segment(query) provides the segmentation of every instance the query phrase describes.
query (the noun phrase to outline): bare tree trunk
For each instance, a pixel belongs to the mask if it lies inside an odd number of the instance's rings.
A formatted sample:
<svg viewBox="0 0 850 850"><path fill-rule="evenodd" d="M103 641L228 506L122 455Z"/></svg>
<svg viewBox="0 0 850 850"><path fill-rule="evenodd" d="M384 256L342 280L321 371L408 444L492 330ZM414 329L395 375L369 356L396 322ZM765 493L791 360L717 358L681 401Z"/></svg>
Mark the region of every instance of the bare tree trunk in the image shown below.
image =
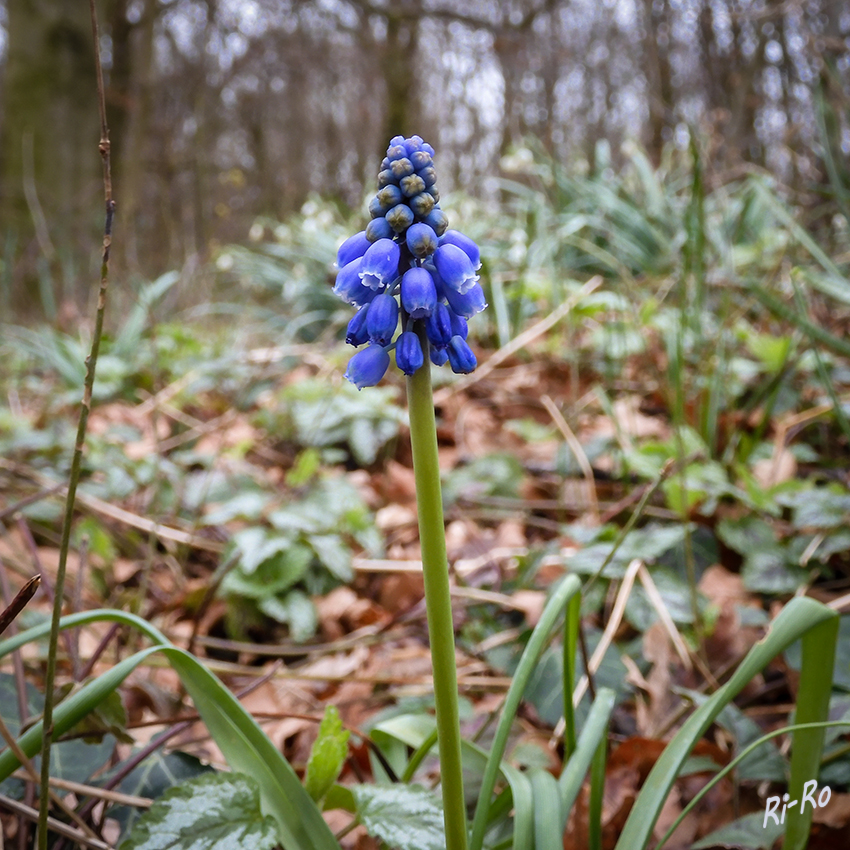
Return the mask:
<svg viewBox="0 0 850 850"><path fill-rule="evenodd" d="M37 307L39 291L44 307L51 313L53 296L83 299L90 246L90 223L103 206L97 202L100 191L100 162L97 150L99 123L96 106L94 64L88 4L72 0L37 2L30 0L7 0L8 30L2 136L0 140L0 235L15 234L19 250L12 287L12 304L29 312Z"/></svg>
<svg viewBox="0 0 850 850"><path fill-rule="evenodd" d="M414 99L415 58L419 20L395 15L390 10L386 17L387 28L385 45L382 60L383 75L387 93L387 108L384 135L387 140L398 134L406 136L416 131L416 106Z"/></svg>
<svg viewBox="0 0 850 850"><path fill-rule="evenodd" d="M646 35L644 42L645 60L645 71L648 85L649 131L648 153L654 162L659 163L664 142L664 130L668 125L673 106L673 97L672 76L669 59L668 46L672 28L670 16L670 9L666 1L663 2L663 11L656 12L654 0L644 0L644 8Z"/></svg>
<svg viewBox="0 0 850 850"><path fill-rule="evenodd" d="M123 109L117 110L123 119L113 145L117 166L116 196L120 198L122 219L129 224L120 243L123 247L115 257L119 268L139 269L140 260L140 239L146 230L141 212L141 196L146 174L144 146L149 129L152 108L153 72L153 44L156 19L156 0L145 0L140 21L129 31L121 30L123 38L113 42L114 62L126 65L124 86L120 91Z"/></svg>

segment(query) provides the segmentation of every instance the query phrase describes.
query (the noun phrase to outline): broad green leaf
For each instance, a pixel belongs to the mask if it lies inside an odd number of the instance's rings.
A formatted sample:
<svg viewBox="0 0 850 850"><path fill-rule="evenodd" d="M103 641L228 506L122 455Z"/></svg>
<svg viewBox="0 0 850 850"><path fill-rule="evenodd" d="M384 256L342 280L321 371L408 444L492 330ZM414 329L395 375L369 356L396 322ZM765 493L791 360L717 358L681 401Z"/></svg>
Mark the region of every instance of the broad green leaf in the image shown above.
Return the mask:
<svg viewBox="0 0 850 850"><path fill-rule="evenodd" d="M196 757L179 751L165 753L157 749L122 780L117 790L124 794L155 799L160 797L171 788L185 781L213 771L213 768L203 763ZM112 806L109 811L110 818L118 821L122 828L122 838L125 837L144 811L127 806Z"/></svg>
<svg viewBox="0 0 850 850"><path fill-rule="evenodd" d="M261 813L258 784L251 778L237 773L227 774L215 773L195 777L165 792L138 821L127 838L119 845L119 850L248 850L269 850L277 844L278 840L274 819Z"/></svg>
<svg viewBox="0 0 850 850"><path fill-rule="evenodd" d="M744 343L754 356L760 360L765 369L771 372L778 372L783 368L788 356L791 345L791 338L787 336L777 336L759 333L751 329L744 337Z"/></svg>
<svg viewBox="0 0 850 850"><path fill-rule="evenodd" d="M629 563L636 557L651 564L669 550L681 543L685 536L686 530L684 525L664 526L658 523L650 523L644 528L632 531L627 535L602 574L605 578L622 578ZM596 573L611 551L614 544L606 542L593 544L584 548L569 558L568 563L571 569L580 574L591 575Z"/></svg>
<svg viewBox="0 0 850 850"><path fill-rule="evenodd" d="M737 768L737 777L741 780L767 780L780 783L786 781L787 769L785 761L772 741L766 741L741 761ZM717 716L716 722L734 736L736 754L761 738L763 733L760 727L743 713L734 703L728 703ZM703 705L709 698L697 691L682 689L682 693L690 697L696 705Z"/></svg>
<svg viewBox="0 0 850 850"><path fill-rule="evenodd" d="M338 534L331 534L327 535L311 535L308 540L319 560L336 578L343 582L349 582L353 577L352 557L350 548L342 541Z"/></svg>
<svg viewBox="0 0 850 850"><path fill-rule="evenodd" d="M704 463L696 463L688 466L684 475L674 475L665 480L661 486L671 510L683 514L698 503L708 500L711 505L716 499L733 493L725 468L718 462L709 461Z"/></svg>
<svg viewBox="0 0 850 850"><path fill-rule="evenodd" d="M253 521L259 520L263 511L271 501L271 495L263 492L250 490L240 492L206 513L203 519L204 525L220 525L237 518Z"/></svg>
<svg viewBox="0 0 850 850"><path fill-rule="evenodd" d="M773 527L758 517L749 516L738 520L722 519L716 529L718 537L728 546L744 556L741 573L746 587L751 591L770 594L793 593L807 577L807 572L791 562L792 554L778 541Z"/></svg>
<svg viewBox="0 0 850 850"><path fill-rule="evenodd" d="M796 530L811 528L816 529L846 527L850 514L850 495L844 487L834 484L823 487L815 487L792 494L781 500L783 504L793 507L793 526Z"/></svg>
<svg viewBox="0 0 850 850"><path fill-rule="evenodd" d="M745 587L752 592L777 595L793 593L802 585L804 585L808 577L808 572L798 566L788 563L787 554L776 546L772 549L763 551L752 551L746 556L741 570L741 574Z"/></svg>
<svg viewBox="0 0 850 850"><path fill-rule="evenodd" d="M467 465L458 467L447 474L443 486L443 498L446 505L452 504L461 498L473 499L485 496L495 496L516 497L523 475L523 467L514 455L503 453L493 453L477 459Z"/></svg>
<svg viewBox="0 0 850 850"><path fill-rule="evenodd" d="M300 590L293 590L282 596L274 596L261 599L258 604L259 609L269 617L289 626L290 635L295 642L302 642L308 640L314 635L318 624L316 610L310 598Z"/></svg>
<svg viewBox="0 0 850 850"><path fill-rule="evenodd" d="M126 731L127 718L125 709L120 694L113 692L100 703L97 708L75 725L68 733L72 736L81 736L86 743L99 742L106 735L125 744L131 744L135 741ZM68 686L64 686L58 690L62 700L74 689ZM75 683L74 688L81 687Z"/></svg>
<svg viewBox="0 0 850 850"><path fill-rule="evenodd" d="M319 810L306 792L293 768L248 712L242 706L233 694L198 660L181 649L170 647L163 650L180 677L214 739L232 768L253 777L259 782L264 812L272 814L278 822L281 843L289 850L338 850L338 845Z"/></svg>
<svg viewBox="0 0 850 850"><path fill-rule="evenodd" d="M765 825L763 812L754 812L724 826L691 845L691 850L707 850L718 847L737 849L742 847L746 850L771 850L777 839L783 835L785 827L774 822L772 818L768 818Z"/></svg>
<svg viewBox="0 0 850 850"><path fill-rule="evenodd" d="M441 802L435 794L418 785L372 785L362 784L351 787L356 804L357 816L370 835L379 839L394 850L445 850L446 843Z"/></svg>
<svg viewBox="0 0 850 850"><path fill-rule="evenodd" d="M303 545L294 543L290 540L279 537L264 544L258 556L265 555L255 566L252 561L249 569L241 562L239 568L230 572L226 575L222 585L223 592L255 599L261 599L274 596L287 590L302 579L308 570L313 556L309 548Z"/></svg>
<svg viewBox="0 0 850 850"><path fill-rule="evenodd" d="M667 610L674 622L681 624L691 624L693 620L693 611L689 586L684 578L670 570L659 566L651 570L652 577ZM625 619L640 632L646 631L658 618L658 614L642 585L634 586L626 602Z"/></svg>
<svg viewBox="0 0 850 850"><path fill-rule="evenodd" d="M94 741L87 741L81 738L56 743L51 749L51 775L57 778L81 782L86 781L101 770L111 757L117 742L114 736L100 732ZM11 733L16 737L20 731L20 725L16 681L12 674L0 673L0 712ZM43 709L44 695L28 681L24 687L29 718L38 717ZM4 777L0 788L0 792L18 799L22 797L23 783L18 780ZM33 761L37 769L40 764L40 757L34 756Z"/></svg>
<svg viewBox="0 0 850 850"><path fill-rule="evenodd" d="M308 793L315 802L320 803L340 774L348 753L349 731L343 728L338 709L332 705L327 705L318 736L312 747L307 766L305 778L305 787Z"/></svg>

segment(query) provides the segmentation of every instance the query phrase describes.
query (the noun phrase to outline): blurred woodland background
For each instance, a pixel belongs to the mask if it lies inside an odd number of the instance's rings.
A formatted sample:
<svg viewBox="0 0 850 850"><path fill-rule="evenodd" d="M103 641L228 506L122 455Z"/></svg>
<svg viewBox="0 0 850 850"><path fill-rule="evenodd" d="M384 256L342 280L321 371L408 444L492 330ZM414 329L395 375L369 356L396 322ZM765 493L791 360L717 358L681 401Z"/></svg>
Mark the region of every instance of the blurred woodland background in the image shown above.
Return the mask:
<svg viewBox="0 0 850 850"><path fill-rule="evenodd" d="M740 177L745 170L768 169L801 205L817 205L828 182L818 130L827 121L840 160L850 152L846 94L850 85L850 10L844 0L475 0L461 3L432 0L99 0L118 220L113 269L148 280L166 270L201 264L223 243L244 240L257 215L281 220L314 193L359 208L386 142L394 134L422 133L438 149L442 191L460 189L496 204L500 159L530 136L556 161L592 171L603 139L615 169L623 160L621 143L635 139L657 165L665 145L687 146L690 126L707 142L708 187ZM97 272L102 190L89 7L80 0L0 0L0 309L51 320L83 309Z"/></svg>
<svg viewBox="0 0 850 850"><path fill-rule="evenodd" d="M442 208L481 247L481 281L490 306L469 327L480 368L467 377L433 369L465 735L483 742L550 588L567 570L585 579L581 607L592 683L616 690L602 848L613 848L638 788L684 710L724 681L790 598L808 594L842 613L829 717L850 722L850 6L839 0L98 0L116 204L108 304L73 524L67 600L72 611L115 608L140 615L224 676L292 764L303 770L325 705L333 702L360 742L343 781L372 776L364 735L399 709L430 723L431 657L425 628L415 492L401 372L360 393L344 378L350 308L332 293L338 245L365 226L380 159L391 136L419 134L435 147ZM22 629L43 622L50 607L100 267L104 206L92 37L87 0L0 0L0 597L39 572L43 588L19 618ZM224 759L196 727L181 732L183 690L171 670L149 667L121 688L126 715L113 724L141 747L155 724L181 736L135 769L124 737L62 741L68 755L54 775L152 799ZM788 748L775 742L752 754L683 821L680 848L717 829L716 845L765 849L764 790L785 788ZM788 719L797 695L801 654L792 647L753 679L705 740L719 763ZM515 726L512 764L557 773L562 764L550 741L563 713L564 650L555 640L537 666ZM831 729L818 780L835 792L808 850L850 847L850 740ZM76 631L61 651L63 685L107 672L140 641L104 621ZM34 643L22 666L0 674L0 716L26 722L41 712L43 654ZM587 848L588 807L577 807L563 848ZM140 810L114 806L112 836L128 835ZM26 849L29 827L4 813L5 838ZM680 814L695 788L684 775L664 817ZM372 850L354 831L342 846ZM592 699L585 692L575 714L582 723ZM415 777L437 778L426 758ZM79 798L85 818L102 809Z"/></svg>

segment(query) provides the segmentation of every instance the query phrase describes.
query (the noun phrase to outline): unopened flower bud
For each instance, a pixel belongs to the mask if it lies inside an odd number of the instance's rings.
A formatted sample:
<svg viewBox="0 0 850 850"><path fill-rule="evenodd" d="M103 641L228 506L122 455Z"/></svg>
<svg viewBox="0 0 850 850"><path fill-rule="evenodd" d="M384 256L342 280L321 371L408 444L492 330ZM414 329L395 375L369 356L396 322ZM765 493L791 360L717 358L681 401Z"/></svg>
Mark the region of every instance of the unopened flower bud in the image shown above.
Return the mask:
<svg viewBox="0 0 850 850"><path fill-rule="evenodd" d="M409 206L405 204L401 203L387 211L385 218L392 228L397 233L401 233L414 222L414 215Z"/></svg>
<svg viewBox="0 0 850 850"><path fill-rule="evenodd" d="M367 225L365 233L369 243L376 242L380 239L392 239L394 232L384 216L374 219Z"/></svg>
<svg viewBox="0 0 850 850"><path fill-rule="evenodd" d="M406 157L405 157L391 161L390 168L394 176L399 180L404 177L414 173L414 168L412 162Z"/></svg>
<svg viewBox="0 0 850 850"><path fill-rule="evenodd" d="M417 218L424 219L428 216L435 206L435 201L432 195L426 192L423 192L409 199L409 205Z"/></svg>
<svg viewBox="0 0 850 850"><path fill-rule="evenodd" d="M436 234L432 228L428 225L423 223L415 223L410 226L406 233L406 241L408 248L413 256L419 259L424 259L432 254L438 246L438 242Z"/></svg>

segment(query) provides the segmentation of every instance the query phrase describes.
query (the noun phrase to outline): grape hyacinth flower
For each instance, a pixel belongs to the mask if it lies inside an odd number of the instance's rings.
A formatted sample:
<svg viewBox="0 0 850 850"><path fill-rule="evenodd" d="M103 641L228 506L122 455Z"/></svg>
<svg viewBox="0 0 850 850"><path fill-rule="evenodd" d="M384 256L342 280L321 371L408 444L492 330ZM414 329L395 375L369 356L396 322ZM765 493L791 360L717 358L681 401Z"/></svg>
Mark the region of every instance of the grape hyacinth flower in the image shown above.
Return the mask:
<svg viewBox="0 0 850 850"><path fill-rule="evenodd" d="M431 652L446 850L467 850L467 818L463 780L454 635L431 372L431 366L449 365L456 374L468 374L476 368L476 358L467 342L469 320L487 306L477 272L481 265L479 249L471 239L448 227L448 219L439 206L433 148L417 136L392 138L378 175L378 191L369 204L370 222L364 230L344 242L338 252L338 273L334 292L358 310L347 327L346 342L361 349L350 359L345 377L359 389L378 384L390 366L390 352L394 350L396 366L405 373L429 641Z"/></svg>
<svg viewBox="0 0 850 850"><path fill-rule="evenodd" d="M467 321L487 306L479 280L480 252L474 241L460 232L448 228L448 220L439 203L433 148L417 135L407 138L396 136L390 142L378 175L378 190L368 205L371 220L365 229L346 240L338 249L335 294L359 310L348 326L346 342L356 347L368 343L368 348L354 355L345 376L359 388L376 385L387 371L377 353L395 351L395 363L404 374L412 377L427 361L439 366L448 363L454 372L464 374L474 370L477 361L466 343Z"/></svg>

